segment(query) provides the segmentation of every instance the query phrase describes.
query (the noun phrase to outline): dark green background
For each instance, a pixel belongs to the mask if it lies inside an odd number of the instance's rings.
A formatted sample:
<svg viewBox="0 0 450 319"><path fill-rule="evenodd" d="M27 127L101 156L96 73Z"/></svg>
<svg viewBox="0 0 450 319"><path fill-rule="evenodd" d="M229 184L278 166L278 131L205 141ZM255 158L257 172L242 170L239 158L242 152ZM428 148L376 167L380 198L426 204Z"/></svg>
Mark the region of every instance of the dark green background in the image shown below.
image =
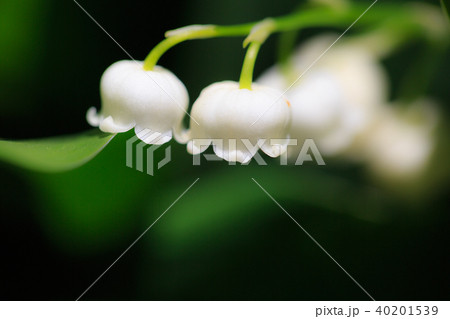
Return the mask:
<svg viewBox="0 0 450 319"><path fill-rule="evenodd" d="M447 53L433 73L432 81L423 90L442 104L442 128L439 138L439 150L426 177L412 185L382 183L368 176L363 166L329 159L325 167L310 165L292 167L278 166L278 160L268 160L268 166L230 166L224 162L210 162L195 168L184 146L171 141L172 161L151 177L125 166L125 142L130 133L120 135L96 158L81 168L62 174L44 174L25 171L0 163L0 242L2 254L0 265L0 298L7 300L74 300L197 178L201 178L122 259L84 296L84 300L221 300L365 300L369 299L335 263L308 238L253 182L253 177L377 300L450 299L449 213L448 118L449 93L448 88L449 61ZM85 113L90 106L100 104L98 85L101 74L114 61L129 58L72 0L0 0L0 137L15 139L58 135L86 130ZM91 1L79 0L80 4L136 59L142 59L163 37L164 31L189 24L205 23L226 24L245 22L288 13L298 5L297 1L280 0L184 1ZM203 87L220 80L237 80L244 54L240 38L193 41L181 44L163 57L161 64L173 71L186 85L192 102ZM407 46L385 61L392 83L391 97L399 97L402 85L426 59L423 43L417 42ZM274 63L276 49L275 35L264 45L256 66L256 75ZM303 31L300 40L322 30Z"/></svg>

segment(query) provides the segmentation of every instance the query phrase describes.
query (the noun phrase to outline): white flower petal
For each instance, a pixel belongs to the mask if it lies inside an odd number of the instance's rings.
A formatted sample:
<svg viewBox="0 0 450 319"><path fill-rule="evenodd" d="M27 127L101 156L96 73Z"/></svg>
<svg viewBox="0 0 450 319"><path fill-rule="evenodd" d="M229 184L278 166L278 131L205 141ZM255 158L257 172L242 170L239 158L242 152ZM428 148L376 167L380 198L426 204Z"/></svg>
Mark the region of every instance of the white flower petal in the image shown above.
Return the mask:
<svg viewBox="0 0 450 319"><path fill-rule="evenodd" d="M204 141L213 143L216 155L228 161L234 161L245 163L249 161L266 140L275 139L287 139L291 116L289 104L282 96L282 92L274 89L255 84L252 86L252 90L240 89L238 83L230 81L225 81L210 85L202 91L199 97L195 102L192 109L192 117L196 119L198 125L191 120L191 128L189 133L191 140L188 144L188 152L196 154L205 150L200 145L208 145ZM277 152L268 147L263 147L270 156L278 156Z"/></svg>
<svg viewBox="0 0 450 319"><path fill-rule="evenodd" d="M190 137L189 134L189 130L182 125L184 124L180 122L180 124L175 127L174 126L173 133L174 137L177 142L181 144L185 144L189 141Z"/></svg>
<svg viewBox="0 0 450 319"><path fill-rule="evenodd" d="M101 131L112 133L118 133L125 132L133 128L134 124L135 123L131 123L127 125L120 124L114 121L114 120L111 115L101 120L99 127Z"/></svg>
<svg viewBox="0 0 450 319"><path fill-rule="evenodd" d="M109 132L124 132L136 126L136 132L145 142L159 144L167 142L171 139L173 130L181 133L180 127L188 105L189 100L187 90L181 81L169 71L157 65L152 71L143 70L143 62L124 60L114 63L104 73L101 80L101 88L102 108L100 114L95 114L95 110L89 109L87 116L88 122L94 126L100 126L101 130ZM142 130L147 129L157 132L163 132L164 137L156 140L143 137Z"/></svg>
<svg viewBox="0 0 450 319"><path fill-rule="evenodd" d="M212 141L211 139L191 139L187 144L187 150L190 154L195 155L199 154L203 152L211 145Z"/></svg>
<svg viewBox="0 0 450 319"><path fill-rule="evenodd" d="M293 55L292 59L293 69L291 82L287 81L287 77L281 73L279 68L273 67L263 74L257 82L283 90L288 89L296 78L302 75L295 84L285 93L292 105L292 122L290 132L291 137L298 140L296 151L290 152L291 156L297 156L304 139L312 138L323 155L334 155L343 154L348 151L358 138L362 134L373 124L373 115L377 110L387 99L387 76L375 56L356 42L348 43L338 43L317 61L317 59L336 39L338 35L325 35L311 39L299 48Z"/></svg>
<svg viewBox="0 0 450 319"><path fill-rule="evenodd" d="M261 145L261 149L263 152L271 157L277 157L283 154L287 151L287 144L273 144L268 141L267 141Z"/></svg>
<svg viewBox="0 0 450 319"><path fill-rule="evenodd" d="M362 147L365 152L367 161L371 170L380 176L390 179L402 179L415 177L425 169L429 161L435 146L435 140L433 134L434 129L437 123L432 119L433 123L428 120L435 117L432 115L430 119L419 121L409 117L408 111L400 112L395 108L391 106L386 106L380 112L377 123L367 134ZM430 109L422 111L428 112L432 112Z"/></svg>
<svg viewBox="0 0 450 319"><path fill-rule="evenodd" d="M102 116L98 114L97 109L94 107L92 107L88 109L86 116L86 118L88 122L91 126L97 127L99 126L102 119Z"/></svg>
<svg viewBox="0 0 450 319"><path fill-rule="evenodd" d="M143 128L139 126L135 126L135 132L136 136L144 142L148 144L152 144L159 145L169 142L172 138L172 133L171 131L161 132L154 131L150 129L146 128Z"/></svg>

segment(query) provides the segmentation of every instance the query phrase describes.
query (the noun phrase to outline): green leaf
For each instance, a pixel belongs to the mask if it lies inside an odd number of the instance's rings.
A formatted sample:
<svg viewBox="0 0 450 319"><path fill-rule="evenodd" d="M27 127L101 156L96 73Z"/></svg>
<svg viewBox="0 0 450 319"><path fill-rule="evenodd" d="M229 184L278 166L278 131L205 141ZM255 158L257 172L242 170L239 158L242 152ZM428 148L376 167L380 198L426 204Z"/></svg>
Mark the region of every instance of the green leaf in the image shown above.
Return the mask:
<svg viewBox="0 0 450 319"><path fill-rule="evenodd" d="M448 14L449 1L447 0L440 0L442 8L443 11L446 16L449 20L450 22L449 12Z"/></svg>
<svg viewBox="0 0 450 319"><path fill-rule="evenodd" d="M98 154L111 140L116 135L101 132L100 130L96 129L74 135L54 137L34 140L14 141L0 140L0 159L23 168L44 172L56 172L63 171L75 168L87 162Z"/></svg>
<svg viewBox="0 0 450 319"><path fill-rule="evenodd" d="M91 161L85 165L74 170L52 174L34 173L26 175L33 187L33 209L36 213L36 218L41 225L43 233L47 236L49 242L62 252L69 255L90 255L106 251L115 247L127 245L141 230L141 219L143 199L153 192L153 188L159 188L159 176L151 176L126 166L126 156L125 146L127 139L135 136L133 131L117 135L109 146Z"/></svg>

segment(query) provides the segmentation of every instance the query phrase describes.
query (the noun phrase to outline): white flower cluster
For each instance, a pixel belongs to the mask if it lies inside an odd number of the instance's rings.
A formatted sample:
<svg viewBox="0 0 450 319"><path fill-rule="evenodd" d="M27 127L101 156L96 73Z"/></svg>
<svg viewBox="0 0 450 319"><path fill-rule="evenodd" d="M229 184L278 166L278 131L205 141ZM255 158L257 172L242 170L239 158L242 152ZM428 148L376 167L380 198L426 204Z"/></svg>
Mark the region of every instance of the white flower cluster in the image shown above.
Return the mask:
<svg viewBox="0 0 450 319"><path fill-rule="evenodd" d="M305 139L313 139L324 156L339 156L366 161L373 170L387 175L406 176L420 171L426 164L432 152L434 140L432 134L436 120L415 121L388 106L387 77L376 55L359 43L342 40L324 54L330 44L336 39L336 35L326 35L311 39L292 55L290 74L285 75L277 65L266 72L252 85L252 89L241 89L238 82L225 81L213 84L204 89L192 107L189 131L183 131L182 122L187 110L189 98L186 88L178 78L166 69L157 66L151 71L144 71L142 62L130 61L120 61L110 66L103 75L101 81L102 108L100 114L92 107L86 116L91 125L100 127L102 131L115 133L127 131L134 127L138 137L150 144L162 144L169 141L173 136L181 143L187 143L188 153L199 154L212 144L216 155L228 161L247 163L259 149L271 157L276 157L287 152L295 156ZM157 138L148 138L143 132L150 131L162 134ZM287 149L289 138L297 141L298 146ZM427 107L428 113L433 114L433 108Z"/></svg>
<svg viewBox="0 0 450 319"><path fill-rule="evenodd" d="M432 102L425 100L418 101L413 105L392 105L388 104L387 77L375 54L360 42L343 40L335 45L315 63L316 59L322 54L337 37L337 35L322 35L307 42L295 52L292 58L292 74L301 78L294 78L282 73L279 66L274 66L263 74L256 82L286 91L286 98L292 103L292 121L290 137L301 141L311 137L316 143L321 153L327 156L338 156L346 159L363 161L377 175L391 179L403 179L417 176L427 165L433 152L435 141L433 134L437 124L437 109ZM402 108L410 111L397 111ZM291 153L294 157L298 150Z"/></svg>
<svg viewBox="0 0 450 319"><path fill-rule="evenodd" d="M193 106L191 114L190 131L185 132L182 128L182 121L188 106L188 96L186 88L176 76L162 67L157 66L151 71L144 71L142 62L128 61L119 61L110 66L102 76L101 85L102 111L98 114L94 108L88 109L87 120L91 125L100 127L102 131L114 133L127 131L134 127L137 136L145 142L151 144L162 144L171 140L173 131L176 140L182 143L188 143L187 147L190 154L200 154L212 143L216 155L228 161L248 163L259 148L269 156L276 157L286 152L291 116L290 104L283 97L282 91L256 84L250 89L240 89L237 82L226 81L213 84L204 89ZM270 143L270 140L281 140L277 143ZM148 132L159 132L157 136Z"/></svg>
<svg viewBox="0 0 450 319"><path fill-rule="evenodd" d="M343 153L350 147L356 136L366 129L378 107L386 100L387 82L385 73L376 59L370 52L355 44L342 44L338 43L318 60L317 59L331 45L338 35L325 35L313 39L303 45L292 57L293 73L294 78L289 80L281 72L276 65L261 76L257 82L286 91L286 96L292 104L292 122L291 137L301 139L306 137L313 138L322 153L329 156ZM290 87L295 80L294 86Z"/></svg>

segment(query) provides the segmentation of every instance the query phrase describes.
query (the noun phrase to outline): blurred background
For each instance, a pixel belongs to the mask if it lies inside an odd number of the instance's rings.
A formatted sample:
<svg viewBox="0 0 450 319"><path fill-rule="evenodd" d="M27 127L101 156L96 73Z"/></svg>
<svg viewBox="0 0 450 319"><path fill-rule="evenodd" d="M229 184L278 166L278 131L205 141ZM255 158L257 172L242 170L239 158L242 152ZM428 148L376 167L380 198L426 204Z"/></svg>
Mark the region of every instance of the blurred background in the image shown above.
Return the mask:
<svg viewBox="0 0 450 319"><path fill-rule="evenodd" d="M184 146L172 141L172 161L152 177L125 166L125 142L133 133L119 134L96 158L80 168L65 173L49 174L30 172L0 162L0 211L2 259L0 266L0 299L5 300L74 300L199 176L199 181L167 213L82 299L89 300L362 300L369 299L334 262L319 249L250 178L255 178L376 300L446 300L450 299L449 208L450 183L448 130L450 93L448 86L450 63L447 52L435 68L423 93L437 101L441 107L437 147L426 174L412 183L388 182L370 176L361 164L326 158L327 165L280 166L278 160L266 159L268 166L231 166L224 162L209 162L195 167ZM129 57L71 0L0 0L0 137L10 139L37 138L81 132L89 129L84 116L90 106L100 106L99 79L105 69L114 62ZM165 31L189 24L232 24L290 13L301 2L292 0L170 1L78 1L135 59L142 60L163 37ZM238 79L244 55L241 38L191 41L181 44L164 55L160 63L175 73L185 84L193 102L202 89L213 82ZM413 41L382 61L390 77L392 99L398 98L416 69L428 68L423 42ZM272 36L264 46L256 63L256 76L272 65L276 58L277 36ZM318 28L301 31L298 42L324 30Z"/></svg>

